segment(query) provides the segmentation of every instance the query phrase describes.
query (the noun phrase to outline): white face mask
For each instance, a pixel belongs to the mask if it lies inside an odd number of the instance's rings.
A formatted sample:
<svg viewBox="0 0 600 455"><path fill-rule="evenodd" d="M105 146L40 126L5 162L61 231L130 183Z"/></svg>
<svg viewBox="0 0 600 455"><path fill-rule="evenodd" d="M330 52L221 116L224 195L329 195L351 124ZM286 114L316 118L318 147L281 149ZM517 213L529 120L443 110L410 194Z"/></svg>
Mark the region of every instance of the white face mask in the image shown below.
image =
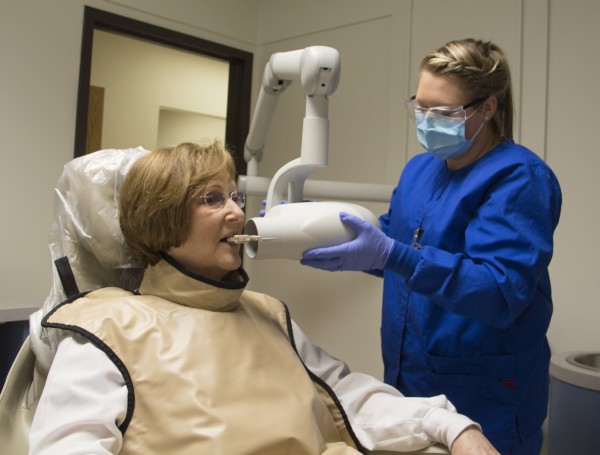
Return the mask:
<svg viewBox="0 0 600 455"><path fill-rule="evenodd" d="M471 146L475 138L481 130L485 122L483 122L475 134L469 139L465 139L465 124L467 119L477 112L477 110L469 116L465 118L455 118L438 115L434 113L416 113L415 117L418 139L425 150L440 160L444 160L457 157L466 152Z"/></svg>

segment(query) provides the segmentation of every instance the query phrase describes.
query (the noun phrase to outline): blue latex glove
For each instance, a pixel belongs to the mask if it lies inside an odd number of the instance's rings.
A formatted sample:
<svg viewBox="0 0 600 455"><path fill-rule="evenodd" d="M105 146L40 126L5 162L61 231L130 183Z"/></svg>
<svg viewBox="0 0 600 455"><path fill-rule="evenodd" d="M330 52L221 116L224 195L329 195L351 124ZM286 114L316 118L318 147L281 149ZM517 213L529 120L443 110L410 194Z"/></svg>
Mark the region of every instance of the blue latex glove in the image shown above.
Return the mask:
<svg viewBox="0 0 600 455"><path fill-rule="evenodd" d="M301 264L329 271L367 271L383 269L394 247L395 241L373 225L349 213L341 212L340 217L341 221L356 232L357 236L354 240L332 247L317 248L304 253Z"/></svg>

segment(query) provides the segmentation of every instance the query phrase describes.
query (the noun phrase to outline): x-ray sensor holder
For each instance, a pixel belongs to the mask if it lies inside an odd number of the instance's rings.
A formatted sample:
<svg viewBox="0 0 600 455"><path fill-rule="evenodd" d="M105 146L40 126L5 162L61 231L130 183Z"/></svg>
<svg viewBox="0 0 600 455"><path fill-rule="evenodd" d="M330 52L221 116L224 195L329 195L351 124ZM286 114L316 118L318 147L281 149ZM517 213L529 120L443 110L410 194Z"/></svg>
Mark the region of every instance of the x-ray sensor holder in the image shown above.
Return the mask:
<svg viewBox="0 0 600 455"><path fill-rule="evenodd" d="M361 218L379 227L378 219L368 209L356 204L332 201L308 202L292 204L281 204L272 208L264 217L252 218L247 222L245 232L248 236L257 235L262 239L255 241L251 241L245 244L245 251L250 259L264 259L275 258L300 260L305 251L314 248L332 246L352 240L357 236L353 230L345 226L340 219L339 213L343 211Z"/></svg>

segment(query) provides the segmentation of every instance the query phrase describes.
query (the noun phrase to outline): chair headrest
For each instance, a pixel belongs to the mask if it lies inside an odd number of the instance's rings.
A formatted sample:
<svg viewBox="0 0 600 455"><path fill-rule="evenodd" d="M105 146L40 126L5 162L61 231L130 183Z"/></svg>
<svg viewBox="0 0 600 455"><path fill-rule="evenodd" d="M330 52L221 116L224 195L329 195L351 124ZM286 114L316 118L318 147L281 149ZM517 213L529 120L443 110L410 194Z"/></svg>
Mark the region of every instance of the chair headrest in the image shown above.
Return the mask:
<svg viewBox="0 0 600 455"><path fill-rule="evenodd" d="M125 176L133 163L148 151L139 147L131 149L110 149L98 151L72 160L66 164L55 188L54 221L51 228L49 246L52 262L66 256L69 260L78 288L83 291L109 286L116 286L131 290L135 289L139 284L143 270L132 258L119 227L118 218L118 195ZM56 271L54 275L53 289L44 308L47 312L66 298Z"/></svg>

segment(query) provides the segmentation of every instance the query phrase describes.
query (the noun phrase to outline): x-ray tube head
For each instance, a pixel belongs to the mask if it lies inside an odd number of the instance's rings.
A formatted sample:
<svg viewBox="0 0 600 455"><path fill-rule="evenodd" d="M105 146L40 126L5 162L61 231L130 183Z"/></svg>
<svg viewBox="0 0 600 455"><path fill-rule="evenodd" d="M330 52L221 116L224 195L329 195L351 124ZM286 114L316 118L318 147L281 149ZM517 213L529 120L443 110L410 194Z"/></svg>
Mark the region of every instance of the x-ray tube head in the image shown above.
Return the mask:
<svg viewBox="0 0 600 455"><path fill-rule="evenodd" d="M261 240L245 243L245 250L248 257L252 259L290 259L299 260L304 252L314 248L332 246L347 242L355 238L356 234L353 230L342 223L339 216L340 212L347 212L379 227L378 219L367 209L359 205L349 203L333 201L324 202L302 202L278 205L271 208L264 216L250 219L245 225L245 234L259 236Z"/></svg>

